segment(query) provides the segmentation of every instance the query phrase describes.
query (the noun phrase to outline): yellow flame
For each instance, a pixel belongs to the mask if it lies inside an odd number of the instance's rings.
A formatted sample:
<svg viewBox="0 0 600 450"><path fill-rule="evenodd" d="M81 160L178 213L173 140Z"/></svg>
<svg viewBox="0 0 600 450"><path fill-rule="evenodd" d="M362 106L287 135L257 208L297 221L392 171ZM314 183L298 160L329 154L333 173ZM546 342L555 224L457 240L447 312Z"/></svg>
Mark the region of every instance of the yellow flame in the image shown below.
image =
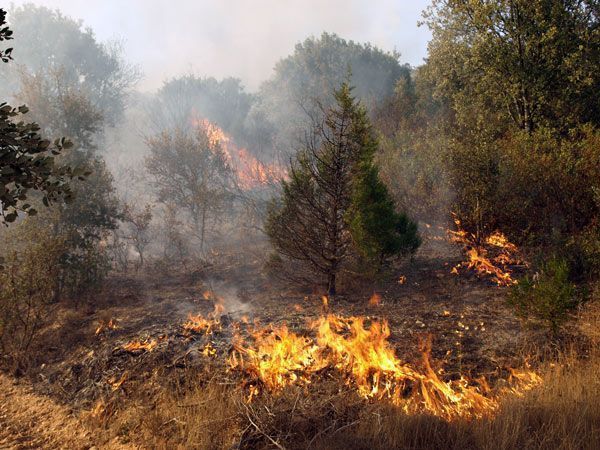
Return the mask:
<svg viewBox="0 0 600 450"><path fill-rule="evenodd" d="M327 367L335 369L345 376L348 384L355 387L358 393L366 398L387 399L408 412L425 412L450 420L456 417L479 417L492 413L498 405L497 399L488 395L491 390L483 378L474 385L463 378L448 382L442 381L431 366L430 341L425 342L422 349L423 356L420 370L400 361L388 341L390 330L387 321L373 321L366 327L364 317L342 317L327 315L320 318L311 325L317 335L314 339L291 332L285 324L276 328L264 328L252 333L253 345L247 344L238 337L233 352L228 361L231 368L239 370L255 382L250 384L249 401L259 394L259 385L275 392L289 385L298 383L309 384L311 375ZM517 393L542 381L538 375L530 370L510 372L517 381L512 392Z"/></svg>

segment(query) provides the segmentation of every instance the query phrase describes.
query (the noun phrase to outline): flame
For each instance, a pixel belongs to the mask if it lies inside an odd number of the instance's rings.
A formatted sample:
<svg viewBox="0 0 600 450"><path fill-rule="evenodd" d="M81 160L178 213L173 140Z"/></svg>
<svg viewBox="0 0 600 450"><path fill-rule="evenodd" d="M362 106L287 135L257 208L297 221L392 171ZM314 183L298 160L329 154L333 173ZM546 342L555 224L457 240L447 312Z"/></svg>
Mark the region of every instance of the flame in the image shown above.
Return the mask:
<svg viewBox="0 0 600 450"><path fill-rule="evenodd" d="M220 329L221 327L220 321L218 319L208 318L204 318L201 314L195 315L190 313L188 316L188 321L183 324L183 329L189 332L199 333L203 333L207 335L212 333L216 329Z"/></svg>
<svg viewBox="0 0 600 450"><path fill-rule="evenodd" d="M272 183L280 179L287 177L287 171L278 165L274 164L267 164L260 161L255 157L245 148L241 148L237 147L229 136L219 127L205 118L194 118L192 121L193 125L204 131L207 135L209 141L209 145L214 149L218 146L222 149L230 166L235 170L238 180L239 186L244 190L249 190Z"/></svg>
<svg viewBox="0 0 600 450"><path fill-rule="evenodd" d="M329 315L321 317L311 325L316 334L314 339L291 332L286 325L260 329L252 333L253 344L246 343L238 337L228 362L231 369L239 370L250 378L248 401L252 400L263 389L278 391L292 384L310 384L312 375L328 367L336 370L344 376L348 385L353 386L360 395L368 399L386 399L410 413L425 412L450 420L459 417L473 418L491 414L498 405L497 397L492 396L486 381L481 379L475 384L463 378L447 382L441 380L431 365L431 340L425 341L422 347L421 369L417 369L399 360L389 342L390 330L387 321L371 321L370 325L366 327L364 317L343 317ZM512 392L518 393L542 380L536 373L527 370L517 372L513 376L517 381Z"/></svg>
<svg viewBox="0 0 600 450"><path fill-rule="evenodd" d="M398 284L403 285L404 283L405 285L406 279L407 281L406 276L402 275L398 278Z"/></svg>
<svg viewBox="0 0 600 450"><path fill-rule="evenodd" d="M461 222L455 216L454 221L457 227L456 231L448 230L448 233L450 241L464 245L467 261L459 264L451 269L452 274L459 275L459 268L473 269L479 276L491 276L491 279L499 286L509 286L518 282L512 278L512 273L508 266L513 265L522 264L523 262L514 256L518 251L517 246L509 241L503 233L496 231L483 239L484 245L479 244L476 236L462 229ZM496 255L491 256L492 252Z"/></svg>
<svg viewBox="0 0 600 450"><path fill-rule="evenodd" d="M327 313L329 310L329 300L327 296L325 295L324 294L321 298L322 302L322 309L324 313Z"/></svg>
<svg viewBox="0 0 600 450"><path fill-rule="evenodd" d="M195 315L190 313L188 316L188 320L182 325L185 331L196 333L212 334L213 330L220 330L221 326L220 317L225 309L222 299L217 297L210 291L203 292L203 297L207 300L216 300L213 311L208 314L206 318L199 314Z"/></svg>
<svg viewBox="0 0 600 450"><path fill-rule="evenodd" d="M112 318L111 319L107 321L103 320L100 320L98 326L95 331L95 335L97 336L108 330L114 330L118 328L117 321L116 319Z"/></svg>
<svg viewBox="0 0 600 450"><path fill-rule="evenodd" d="M234 351L228 361L231 368L237 368L243 371L252 378L260 380L266 387L272 390L277 390L299 381L309 382L304 373L310 373L316 363L315 354L319 349L310 338L300 336L289 331L285 324L278 328L266 327L253 332L253 336L256 346L251 348L240 341L234 343Z"/></svg>
<svg viewBox="0 0 600 450"><path fill-rule="evenodd" d="M204 347L202 351L200 352L203 356L208 357L216 357L217 353L216 349L210 344L212 343L207 343Z"/></svg>
<svg viewBox="0 0 600 450"><path fill-rule="evenodd" d="M377 293L373 293L369 300L369 305L372 306L379 306L381 302L381 296Z"/></svg>
<svg viewBox="0 0 600 450"><path fill-rule="evenodd" d="M155 349L158 344L157 340L149 338L142 341L138 340L129 342L121 347L125 350L131 352L142 350L150 352Z"/></svg>
<svg viewBox="0 0 600 450"><path fill-rule="evenodd" d="M129 372L126 370L117 381L116 377L112 377L111 379L107 380L107 382L111 387L113 392L119 389L129 377Z"/></svg>

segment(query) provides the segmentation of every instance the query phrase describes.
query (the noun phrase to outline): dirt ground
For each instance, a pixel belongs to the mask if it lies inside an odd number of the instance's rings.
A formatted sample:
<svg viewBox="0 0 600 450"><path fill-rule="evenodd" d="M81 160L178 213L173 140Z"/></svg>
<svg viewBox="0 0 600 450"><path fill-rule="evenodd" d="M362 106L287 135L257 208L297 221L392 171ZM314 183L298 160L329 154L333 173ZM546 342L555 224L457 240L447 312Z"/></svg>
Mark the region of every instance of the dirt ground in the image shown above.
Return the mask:
<svg viewBox="0 0 600 450"><path fill-rule="evenodd" d="M308 323L325 313L320 295L284 289L261 275L262 261L257 257L239 255L221 259L221 264L172 273L159 268L138 273L112 275L104 288L85 301L55 310L53 319L40 338L39 355L27 377L21 378L18 383L6 376L0 377L0 448L91 448L97 444L84 424L99 404L108 410L111 399L130 395L130 386L142 380L152 396L152 387L164 382L165 376L180 369L209 370L202 350L209 342L218 352L209 365L223 364L231 348L233 329L239 330L241 321L258 322L262 324L286 322L293 331L308 333ZM327 311L345 316L360 315L375 320L384 319L389 321L391 332L390 340L401 358L410 363L420 359L419 340L428 335L433 339L432 355L437 369L443 369L446 379L455 379L461 375L494 377L502 375L507 367L521 364L520 349L528 333L505 305L506 289L467 273L459 276L450 273L452 267L463 259L459 247L443 241L429 241L413 259L398 266L386 281L355 291L342 293L331 302ZM203 295L209 289L224 300L225 311L221 319L223 329L210 335L190 336L181 328L189 313L207 315L214 308L214 301L205 299ZM157 345L153 351L125 351L123 345L133 340L155 340ZM99 322L116 320L118 328L95 334ZM116 448L127 443L101 442L104 448ZM368 302L374 292L382 298L377 305ZM70 429L67 441L64 434L53 431Z"/></svg>

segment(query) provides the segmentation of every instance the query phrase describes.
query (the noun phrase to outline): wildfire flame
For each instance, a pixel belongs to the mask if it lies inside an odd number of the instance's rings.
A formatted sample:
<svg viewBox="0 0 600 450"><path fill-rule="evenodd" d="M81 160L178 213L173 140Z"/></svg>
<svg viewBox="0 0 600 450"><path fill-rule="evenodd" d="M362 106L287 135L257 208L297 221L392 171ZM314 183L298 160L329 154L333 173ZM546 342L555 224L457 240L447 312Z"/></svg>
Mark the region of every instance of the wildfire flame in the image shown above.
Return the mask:
<svg viewBox="0 0 600 450"><path fill-rule="evenodd" d="M517 246L509 241L503 233L496 231L489 235L483 240L484 244L479 244L475 236L462 229L461 221L456 218L454 219L457 229L456 231L448 230L449 237L452 242L458 243L464 245L467 261L463 262L452 268L451 273L458 275L461 268L471 269L481 276L491 276L491 279L499 286L509 286L518 282L512 278L512 272L508 266L522 264L522 261L515 256L518 251ZM486 245L492 248L485 248ZM492 257L491 253L496 253Z"/></svg>
<svg viewBox="0 0 600 450"><path fill-rule="evenodd" d="M100 320L98 326L95 331L95 335L97 336L108 330L114 330L118 328L117 321L116 319L112 318L111 319L107 321L103 320Z"/></svg>
<svg viewBox="0 0 600 450"><path fill-rule="evenodd" d="M188 316L188 320L183 325L184 330L188 332L210 334L214 331L221 329L220 317L225 309L222 299L217 297L210 291L205 291L203 294L203 298L207 300L214 300L215 302L213 311L208 314L206 318L199 314L195 315L190 313Z"/></svg>
<svg viewBox="0 0 600 450"><path fill-rule="evenodd" d="M343 317L328 315L320 318L311 325L316 334L314 339L291 332L285 324L278 327L263 328L252 333L253 344L249 345L238 337L228 362L231 368L242 372L251 379L248 402L260 392L260 386L276 392L292 384L307 384L311 382L311 376L327 367L335 369L344 376L348 384L354 387L361 396L370 399L387 399L408 412L425 412L450 420L457 417L479 417L492 413L498 405L497 399L489 395L489 387L484 379L474 385L463 378L448 382L442 381L431 366L430 341L426 341L422 349L422 368L418 370L399 360L388 341L390 330L387 321L372 321L367 328L364 317ZM540 376L530 371L514 371L513 376L517 381L512 393L522 392L541 382Z"/></svg>
<svg viewBox="0 0 600 450"><path fill-rule="evenodd" d="M214 330L222 328L219 319L209 318L204 318L201 314L195 315L190 313L188 316L188 321L183 324L184 330L191 332L198 333L211 334Z"/></svg>
<svg viewBox="0 0 600 450"><path fill-rule="evenodd" d="M135 352L141 350L147 351L149 352L155 349L159 342L155 339L149 338L142 341L138 340L132 341L122 346L122 348L127 351L131 352Z"/></svg>
<svg viewBox="0 0 600 450"><path fill-rule="evenodd" d="M193 125L206 132L211 148L216 148L218 145L223 150L230 165L236 172L239 186L244 190L249 190L272 183L280 179L287 177L287 171L278 165L264 163L260 161L255 157L245 148L237 147L229 136L219 127L205 118L197 118L192 120Z"/></svg>
<svg viewBox="0 0 600 450"><path fill-rule="evenodd" d="M372 306L379 306L381 302L381 296L377 293L373 293L369 300L369 305Z"/></svg>
<svg viewBox="0 0 600 450"><path fill-rule="evenodd" d="M212 343L207 343L201 352L202 355L206 357L214 357L217 355L217 351L216 350L211 344Z"/></svg>

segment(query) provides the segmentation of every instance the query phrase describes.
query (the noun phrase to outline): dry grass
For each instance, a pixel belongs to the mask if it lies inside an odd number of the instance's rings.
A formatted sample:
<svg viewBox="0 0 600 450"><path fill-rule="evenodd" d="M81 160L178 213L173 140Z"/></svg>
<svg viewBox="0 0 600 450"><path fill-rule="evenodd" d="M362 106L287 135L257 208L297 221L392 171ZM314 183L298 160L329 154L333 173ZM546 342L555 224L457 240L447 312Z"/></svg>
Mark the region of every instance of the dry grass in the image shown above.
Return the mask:
<svg viewBox="0 0 600 450"><path fill-rule="evenodd" d="M119 413L109 425L107 439L113 439L116 435L146 447L214 449L230 448L351 449L593 449L600 448L600 353L584 360L572 354L563 356L544 371L544 384L520 397L507 397L493 417L481 420L448 422L427 415L407 415L397 408L380 402L366 402L348 388L341 387L340 380L324 377L324 381L307 388L290 388L279 395L265 395L248 405L240 388L215 382L173 390L164 388L158 396L131 404Z"/></svg>

